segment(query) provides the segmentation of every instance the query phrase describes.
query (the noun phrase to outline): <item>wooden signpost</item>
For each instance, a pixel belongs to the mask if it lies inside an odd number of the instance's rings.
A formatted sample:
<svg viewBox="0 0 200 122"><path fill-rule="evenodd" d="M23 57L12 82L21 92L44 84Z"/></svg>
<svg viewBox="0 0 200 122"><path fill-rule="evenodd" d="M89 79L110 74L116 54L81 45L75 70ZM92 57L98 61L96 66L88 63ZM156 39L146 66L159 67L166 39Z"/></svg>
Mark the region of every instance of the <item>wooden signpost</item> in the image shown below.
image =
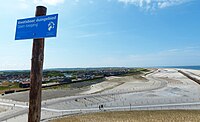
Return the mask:
<svg viewBox="0 0 200 122"><path fill-rule="evenodd" d="M31 70L30 79L31 81L29 99L29 107L28 122L40 122L41 114L41 101L42 83L43 68L44 54L44 47L45 39L43 38L39 39L33 39L32 57ZM37 6L35 16L42 16L46 15L47 9L46 7L41 6Z"/></svg>
<svg viewBox="0 0 200 122"><path fill-rule="evenodd" d="M43 70L44 54L44 50L45 38L52 37L56 37L57 33L57 28L58 14L55 14L46 16L47 10L47 8L43 6L37 6L36 9L35 15L36 17L17 20L16 32L15 36L15 40L29 39L33 39L32 57L31 64L31 70L30 79L31 81L29 99L29 105L28 122L40 122L41 116L41 106L42 96L41 98L42 92L42 82Z"/></svg>

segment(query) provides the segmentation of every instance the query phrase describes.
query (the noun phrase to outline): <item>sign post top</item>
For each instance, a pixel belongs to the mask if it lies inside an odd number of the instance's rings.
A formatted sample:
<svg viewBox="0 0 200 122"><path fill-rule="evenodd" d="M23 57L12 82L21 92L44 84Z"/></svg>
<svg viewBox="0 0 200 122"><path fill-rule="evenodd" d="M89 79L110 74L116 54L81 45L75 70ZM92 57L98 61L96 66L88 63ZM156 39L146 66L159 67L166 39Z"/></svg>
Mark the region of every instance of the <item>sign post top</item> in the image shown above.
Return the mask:
<svg viewBox="0 0 200 122"><path fill-rule="evenodd" d="M35 16L44 16L44 12L45 14L47 12L47 8L43 6L37 6L36 9Z"/></svg>
<svg viewBox="0 0 200 122"><path fill-rule="evenodd" d="M43 16L42 17L42 12L39 11L38 13L36 10L36 14L41 16L39 16L31 18L21 19L17 20L16 32L15 36L15 40L32 39L45 38L52 37L56 37L57 33L57 32L58 14L49 15L45 16ZM42 7L42 11L46 11L46 8L44 7ZM40 6L38 6L39 7L40 9Z"/></svg>
<svg viewBox="0 0 200 122"><path fill-rule="evenodd" d="M45 12L46 14L47 12L47 8L43 6L37 6L36 9L35 16L43 16Z"/></svg>

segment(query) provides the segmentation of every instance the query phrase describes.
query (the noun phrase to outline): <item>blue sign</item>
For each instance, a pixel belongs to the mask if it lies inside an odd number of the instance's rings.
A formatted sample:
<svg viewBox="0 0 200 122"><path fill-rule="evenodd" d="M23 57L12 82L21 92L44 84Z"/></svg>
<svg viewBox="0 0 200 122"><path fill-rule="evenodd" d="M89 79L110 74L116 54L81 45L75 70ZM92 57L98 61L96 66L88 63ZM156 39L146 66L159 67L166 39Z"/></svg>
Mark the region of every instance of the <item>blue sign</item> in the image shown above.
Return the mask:
<svg viewBox="0 0 200 122"><path fill-rule="evenodd" d="M41 16L36 17L32 18L22 19L17 20L16 32L15 36L15 40L32 39L45 38L52 37L56 37L57 31L58 14L53 14L55 15Z"/></svg>

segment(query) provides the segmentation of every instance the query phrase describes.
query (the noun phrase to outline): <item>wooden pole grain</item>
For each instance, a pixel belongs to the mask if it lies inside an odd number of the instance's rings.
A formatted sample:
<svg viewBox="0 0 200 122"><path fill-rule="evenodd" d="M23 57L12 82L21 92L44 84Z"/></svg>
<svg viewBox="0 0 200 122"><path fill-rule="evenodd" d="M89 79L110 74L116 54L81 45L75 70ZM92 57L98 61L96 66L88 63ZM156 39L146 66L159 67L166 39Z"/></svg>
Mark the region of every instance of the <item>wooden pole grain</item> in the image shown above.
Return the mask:
<svg viewBox="0 0 200 122"><path fill-rule="evenodd" d="M42 85L43 68L44 56L44 45L45 39L43 38L39 39L33 39L32 57L31 66L31 72L30 77L31 83L30 87L29 100L29 107L28 122L40 122L41 116L41 103ZM42 6L37 6L35 16L42 16L46 15L47 9L46 7Z"/></svg>

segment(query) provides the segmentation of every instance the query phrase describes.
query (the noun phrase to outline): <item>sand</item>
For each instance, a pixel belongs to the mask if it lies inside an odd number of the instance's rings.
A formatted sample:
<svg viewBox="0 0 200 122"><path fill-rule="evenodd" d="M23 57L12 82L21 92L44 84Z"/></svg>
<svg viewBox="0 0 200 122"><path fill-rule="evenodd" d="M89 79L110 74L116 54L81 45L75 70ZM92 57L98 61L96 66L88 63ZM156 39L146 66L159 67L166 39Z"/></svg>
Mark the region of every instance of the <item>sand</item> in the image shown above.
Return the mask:
<svg viewBox="0 0 200 122"><path fill-rule="evenodd" d="M42 119L47 120L50 118L67 114L73 114L72 110L76 109L80 112L80 111L84 113L99 111L99 105L104 105L104 109L109 108L113 108L112 111L125 110L120 108L126 106L132 106L132 110L152 110L175 109L196 109L200 110L200 105L186 105L176 106L176 104L189 103L196 103L200 101L200 85L193 81L189 79L180 73L179 73L177 69L158 69L152 73L142 77L136 78L132 76L120 77L113 77L107 78L104 82L93 84L90 88L85 91L76 92L75 96L62 95L63 90L56 90L51 93L44 99L43 104L45 108L56 110L61 112L47 112L43 111ZM163 105L167 104L175 104L175 106L159 107L147 107L137 108L137 106ZM200 71L196 70L183 70L188 72L192 72L191 74L199 78ZM3 98L9 99L18 98L18 96L11 96ZM25 96L22 94L20 99L24 99ZM65 110L71 110L70 112Z"/></svg>
<svg viewBox="0 0 200 122"><path fill-rule="evenodd" d="M96 113L80 115L73 116L67 117L61 119L55 120L50 121L52 122L198 122L200 119L200 111L128 111L124 112L120 111L122 112L112 112Z"/></svg>

